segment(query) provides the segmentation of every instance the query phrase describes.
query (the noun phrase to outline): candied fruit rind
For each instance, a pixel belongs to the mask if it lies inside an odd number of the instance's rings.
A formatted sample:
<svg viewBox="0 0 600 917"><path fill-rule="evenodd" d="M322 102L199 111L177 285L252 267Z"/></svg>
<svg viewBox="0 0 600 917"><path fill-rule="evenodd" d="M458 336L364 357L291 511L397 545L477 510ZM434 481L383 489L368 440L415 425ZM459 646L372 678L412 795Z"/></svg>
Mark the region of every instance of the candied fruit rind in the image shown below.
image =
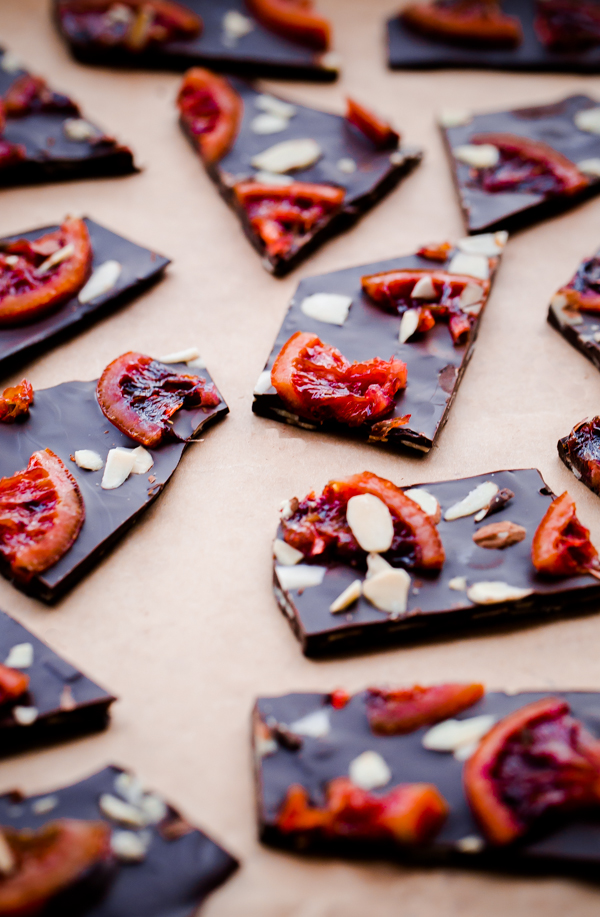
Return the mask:
<svg viewBox="0 0 600 917"><path fill-rule="evenodd" d="M376 149L396 148L401 137L390 124L362 105L351 98L347 98L347 109L346 120L355 127L372 142Z"/></svg>
<svg viewBox="0 0 600 917"><path fill-rule="evenodd" d="M196 67L187 71L179 90L177 104L183 125L197 147L200 154L207 165L212 165L219 161L232 147L238 134L243 115L244 105L240 96L233 88L227 79L203 68Z"/></svg>
<svg viewBox="0 0 600 917"><path fill-rule="evenodd" d="M372 731L378 735L401 735L410 733L426 725L433 725L460 713L477 703L484 696L485 690L483 684L445 684L428 687L414 686L410 688L391 689L369 688L366 706L367 717Z"/></svg>
<svg viewBox="0 0 600 917"><path fill-rule="evenodd" d="M317 50L328 50L331 43L331 26L329 20L315 12L313 8L312 0L246 0L249 10L261 24L276 34L287 39L306 45Z"/></svg>

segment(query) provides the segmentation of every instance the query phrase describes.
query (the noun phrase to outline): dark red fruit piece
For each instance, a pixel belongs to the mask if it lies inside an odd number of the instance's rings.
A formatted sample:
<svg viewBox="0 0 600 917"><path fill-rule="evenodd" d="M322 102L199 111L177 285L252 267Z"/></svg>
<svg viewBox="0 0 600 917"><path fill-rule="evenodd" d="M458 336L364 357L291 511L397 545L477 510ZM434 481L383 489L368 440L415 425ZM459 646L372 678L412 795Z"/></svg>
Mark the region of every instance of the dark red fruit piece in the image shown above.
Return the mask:
<svg viewBox="0 0 600 917"><path fill-rule="evenodd" d="M28 675L19 670L0 664L0 704L4 704L11 701L14 701L23 695L28 690L30 679Z"/></svg>
<svg viewBox="0 0 600 917"><path fill-rule="evenodd" d="M522 42L522 31L519 18L503 14L499 0L431 0L410 4L401 11L400 18L405 25L430 38L454 44L461 44L474 47L516 47Z"/></svg>
<svg viewBox="0 0 600 917"><path fill-rule="evenodd" d="M532 543L532 562L538 572L554 576L570 576L595 572L600 569L597 551L589 539L590 532L577 519L575 501L565 492L552 502L534 535Z"/></svg>
<svg viewBox="0 0 600 917"><path fill-rule="evenodd" d="M12 423L20 416L28 414L30 407L33 403L34 397L33 387L28 380L24 379L19 384L13 387L6 388L0 397L0 423Z"/></svg>
<svg viewBox="0 0 600 917"><path fill-rule="evenodd" d="M581 263L576 273L566 286L559 289L558 294L564 295L568 307L574 310L600 313L600 258L595 256Z"/></svg>
<svg viewBox="0 0 600 917"><path fill-rule="evenodd" d="M172 417L181 409L205 408L215 406L221 402L215 386L199 376L177 373L169 366L140 353L128 352L109 364L98 381L97 394L99 405L106 417L123 433L135 441L147 447L157 447L167 436L172 435Z"/></svg>
<svg viewBox="0 0 600 917"><path fill-rule="evenodd" d="M550 697L529 704L506 716L489 731L464 766L464 788L469 803L488 840L495 845L506 845L520 838L543 816L549 813L596 807L600 801L600 743L588 734L580 722L571 716L568 704L561 699Z"/></svg>
<svg viewBox="0 0 600 917"><path fill-rule="evenodd" d="M600 43L600 9L596 0L537 0L534 26L539 39L549 50L572 52L584 50Z"/></svg>
<svg viewBox="0 0 600 917"><path fill-rule="evenodd" d="M434 243L424 246L418 250L417 254L422 257L430 260L443 263L447 260L453 247L450 243L446 242L444 243Z"/></svg>
<svg viewBox="0 0 600 917"><path fill-rule="evenodd" d="M216 163L230 150L237 136L243 115L243 103L241 98L226 79L202 68L192 68L185 75L178 94L177 103L183 125L195 143L202 157L207 164Z"/></svg>
<svg viewBox="0 0 600 917"><path fill-rule="evenodd" d="M400 136L389 123L380 118L371 111L352 99L347 97L347 109L346 118L350 124L354 125L360 132L370 140L377 149L395 148L400 140Z"/></svg>
<svg viewBox="0 0 600 917"><path fill-rule="evenodd" d="M339 481L329 481L319 498L313 492L300 503L292 516L282 521L284 540L301 552L307 560L316 560L320 563L325 560L334 559L355 565L366 565L366 553L355 540L346 519L346 507L351 497L367 493L375 495L387 505L394 522L394 538L390 550L383 555L393 565L433 571L441 570L445 560L445 552L436 526L421 508L392 483L369 472L364 472Z"/></svg>
<svg viewBox="0 0 600 917"><path fill-rule="evenodd" d="M29 74L25 74L15 79L3 97L6 116L10 118L21 117L32 113L57 111L78 113L78 106L65 95L53 92L47 85L45 79Z"/></svg>
<svg viewBox="0 0 600 917"><path fill-rule="evenodd" d="M13 871L0 877L0 916L5 917L35 917L42 914L55 898L83 880L96 869L109 863L111 859L110 842L110 828L107 823L69 819L58 819L37 830L2 827L3 838L7 846L7 858L12 856L14 863Z"/></svg>
<svg viewBox="0 0 600 917"><path fill-rule="evenodd" d="M349 701L351 697L350 693L343 689L336 689L329 695L329 702L334 709L343 709Z"/></svg>
<svg viewBox="0 0 600 917"><path fill-rule="evenodd" d="M26 158L26 151L24 146L10 143L2 139L1 135L4 131L6 124L6 116L4 104L0 97L0 168L14 164Z"/></svg>
<svg viewBox="0 0 600 917"><path fill-rule="evenodd" d="M83 220L68 218L56 232L50 233L33 242L23 239L3 245L0 254L0 327L20 325L37 320L77 294L89 277L92 259L92 250L87 228ZM65 248L67 256L54 266L46 260Z"/></svg>
<svg viewBox="0 0 600 917"><path fill-rule="evenodd" d="M118 4L113 0L59 0L58 13L61 20L68 18L79 34L94 43L110 47L122 46L133 52L141 52L152 46L158 46L173 41L191 39L201 34L203 25L201 18L185 6L172 0L119 0ZM122 15L118 17L111 14L116 6L120 7Z"/></svg>
<svg viewBox="0 0 600 917"><path fill-rule="evenodd" d="M489 133L473 136L469 142L473 144L491 144L500 150L500 159L496 166L478 170L473 180L488 193L505 192L520 192L546 195L574 195L584 190L589 184L589 180L577 167L573 162L546 143L518 135L499 133Z"/></svg>
<svg viewBox="0 0 600 917"><path fill-rule="evenodd" d="M374 733L380 735L396 735L407 734L427 725L432 725L454 716L475 704L485 694L483 684L443 684L425 688L418 685L404 689L390 689L370 688L366 707L369 724Z"/></svg>
<svg viewBox="0 0 600 917"><path fill-rule="evenodd" d="M321 342L317 335L297 331L281 349L272 368L271 381L282 401L288 409L307 419L320 421L328 419L354 427L373 421L393 410L395 393L406 387L407 375L406 364L394 358L386 361L376 358L364 362L349 363L338 350Z"/></svg>
<svg viewBox="0 0 600 917"><path fill-rule="evenodd" d="M325 218L339 212L344 200L345 190L332 185L297 182L282 186L271 185L255 181L243 181L233 187L237 203L244 210L253 229L263 242L267 254L272 257L289 255L298 249L308 234Z"/></svg>
<svg viewBox="0 0 600 917"><path fill-rule="evenodd" d="M560 440L558 444L559 455L582 482L600 495L600 417L596 416L589 421L583 421L575 426L569 435Z"/></svg>
<svg viewBox="0 0 600 917"><path fill-rule="evenodd" d="M273 32L283 37L319 50L328 50L331 40L331 27L328 20L314 11L312 0L245 0L249 10L260 23Z"/></svg>
<svg viewBox="0 0 600 917"><path fill-rule="evenodd" d="M8 564L13 576L20 581L25 581L51 567L67 552L77 538L85 517L84 503L77 483L60 459L48 449L33 452L26 469L0 480L0 553Z"/></svg>
<svg viewBox="0 0 600 917"><path fill-rule="evenodd" d="M435 786L423 783L398 785L382 796L377 796L356 786L346 776L331 780L326 789L326 801L324 807L312 806L305 788L297 784L290 787L277 818L278 829L283 833L317 833L327 838L336 837L355 840L386 840L408 845L422 844L432 839L439 831L448 814L448 805Z"/></svg>

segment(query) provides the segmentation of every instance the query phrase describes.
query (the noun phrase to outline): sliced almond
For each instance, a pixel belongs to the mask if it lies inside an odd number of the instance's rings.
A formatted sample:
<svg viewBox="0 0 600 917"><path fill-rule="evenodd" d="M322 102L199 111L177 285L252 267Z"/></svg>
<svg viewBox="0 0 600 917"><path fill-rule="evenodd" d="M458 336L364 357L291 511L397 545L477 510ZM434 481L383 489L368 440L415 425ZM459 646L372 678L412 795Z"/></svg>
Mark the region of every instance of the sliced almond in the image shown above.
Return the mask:
<svg viewBox="0 0 600 917"><path fill-rule="evenodd" d="M294 105L271 95L267 94L260 94L255 99L254 106L263 112L288 120L295 116L297 110Z"/></svg>
<svg viewBox="0 0 600 917"><path fill-rule="evenodd" d="M497 718L489 713L461 720L449 719L435 725L423 736L422 743L425 748L433 751L454 753L463 747L473 745L481 740L493 726Z"/></svg>
<svg viewBox="0 0 600 917"><path fill-rule="evenodd" d="M266 393L271 387L271 370L264 370L260 375L254 387L253 394L257 395L261 395Z"/></svg>
<svg viewBox="0 0 600 917"><path fill-rule="evenodd" d="M132 805L139 807L144 795L144 789L143 785L137 776L123 770L114 780L114 788L116 792Z"/></svg>
<svg viewBox="0 0 600 917"><path fill-rule="evenodd" d="M284 186L292 184L294 180L291 176L283 175L278 175L271 172L264 171L260 171L254 174L254 180L263 184L275 186Z"/></svg>
<svg viewBox="0 0 600 917"><path fill-rule="evenodd" d="M500 151L497 147L490 144L465 144L454 147L452 151L455 159L476 169L490 168L496 166L500 159Z"/></svg>
<svg viewBox="0 0 600 917"><path fill-rule="evenodd" d="M24 63L17 55L9 51L5 51L0 58L0 66L5 72L12 73L16 72L21 69L24 69Z"/></svg>
<svg viewBox="0 0 600 917"><path fill-rule="evenodd" d="M387 785L390 781L392 777L391 770L381 755L377 752L371 750L367 750L351 761L349 765L349 777L353 784L367 791Z"/></svg>
<svg viewBox="0 0 600 917"><path fill-rule="evenodd" d="M278 115L264 112L255 116L250 123L250 128L252 132L258 135L268 135L282 132L288 128L289 124L288 118L283 118Z"/></svg>
<svg viewBox="0 0 600 917"><path fill-rule="evenodd" d="M33 812L37 815L47 814L58 806L59 802L59 798L56 796L45 796L47 797L42 797L33 802L31 807Z"/></svg>
<svg viewBox="0 0 600 917"><path fill-rule="evenodd" d="M413 288L410 294L410 298L431 301L438 299L438 295L434 287L431 277L426 275L419 279Z"/></svg>
<svg viewBox="0 0 600 917"><path fill-rule="evenodd" d="M307 296L302 302L300 308L304 314L316 320L327 323L342 326L347 319L352 302L352 297L343 294L327 293L317 293Z"/></svg>
<svg viewBox="0 0 600 917"><path fill-rule="evenodd" d="M87 282L78 294L78 299L80 303L85 304L98 298L114 288L119 278L122 271L122 265L115 260L108 260L96 268Z"/></svg>
<svg viewBox="0 0 600 917"><path fill-rule="evenodd" d="M17 861L2 829L0 829L0 876L7 877L15 873L17 866Z"/></svg>
<svg viewBox="0 0 600 917"><path fill-rule="evenodd" d="M431 517L435 524L439 523L441 516L441 509L438 501L433 495L423 488L411 488L403 492L405 496L417 503L426 514Z"/></svg>
<svg viewBox="0 0 600 917"><path fill-rule="evenodd" d="M485 846L485 842L481 837L474 835L468 835L458 840L455 845L458 850L463 853L468 853L475 854L481 852Z"/></svg>
<svg viewBox="0 0 600 917"><path fill-rule="evenodd" d="M467 587L467 581L466 577L462 576L457 576L448 581L448 587L454 591L466 591Z"/></svg>
<svg viewBox="0 0 600 917"><path fill-rule="evenodd" d="M583 131L598 135L600 135L600 107L596 107L577 111L573 119L577 128Z"/></svg>
<svg viewBox="0 0 600 917"><path fill-rule="evenodd" d="M44 261L35 271L36 276L41 277L48 273L51 269L72 257L75 253L75 248L73 243L69 243L55 252Z"/></svg>
<svg viewBox="0 0 600 917"><path fill-rule="evenodd" d="M522 526L513 523L509 521L494 523L481 527L473 536L473 540L478 546L488 549L503 549L507 547L520 542L526 538L526 529Z"/></svg>
<svg viewBox="0 0 600 917"><path fill-rule="evenodd" d="M463 311L475 304L481 303L484 294L482 285L475 282L469 282L462 291L459 300L459 306Z"/></svg>
<svg viewBox="0 0 600 917"><path fill-rule="evenodd" d="M244 15L237 10L232 9L225 14L222 21L222 27L226 44L231 45L251 32L254 28L254 22L248 17Z"/></svg>
<svg viewBox="0 0 600 917"><path fill-rule="evenodd" d="M515 587L501 581L482 581L472 585L467 591L467 595L471 602L484 605L501 603L514 601L518 601L532 594L534 590Z"/></svg>
<svg viewBox="0 0 600 917"><path fill-rule="evenodd" d="M39 713L38 709L33 706L17 706L12 709L13 716L17 723L22 726L28 726L33 724L37 720Z"/></svg>
<svg viewBox="0 0 600 917"><path fill-rule="evenodd" d="M331 727L329 715L327 709L319 709L307 715L291 724L289 728L292 733L296 735L307 736L314 738L321 738L327 735L330 731Z"/></svg>
<svg viewBox="0 0 600 917"><path fill-rule="evenodd" d="M74 456L76 464L82 469L92 471L99 471L104 465L104 461L98 453L92 450L76 450Z"/></svg>
<svg viewBox="0 0 600 917"><path fill-rule="evenodd" d="M275 572L279 583L282 589L286 591L295 591L321 585L323 581L327 568L322 566L316 566L304 564L299 564L294 566L289 566L279 565L275 567Z"/></svg>
<svg viewBox="0 0 600 917"><path fill-rule="evenodd" d="M577 163L577 169L584 174L596 177L600 177L600 158L596 157L592 157L581 161Z"/></svg>
<svg viewBox="0 0 600 917"><path fill-rule="evenodd" d="M508 238L508 234L504 232L496 233L484 233L462 238L457 243L457 248L462 252L469 254L477 254L484 255L488 257L495 257L501 254Z"/></svg>
<svg viewBox="0 0 600 917"><path fill-rule="evenodd" d="M80 118L69 118L64 121L62 126L65 136L70 140L76 142L87 142L95 139L99 137L99 132L96 127L85 120Z"/></svg>
<svg viewBox="0 0 600 917"><path fill-rule="evenodd" d="M370 553L367 557L367 578L370 578L379 573L389 571L394 569L380 554Z"/></svg>
<svg viewBox="0 0 600 917"><path fill-rule="evenodd" d="M134 463L132 469L132 474L145 474L154 466L154 459L150 452L140 445L132 450L134 458Z"/></svg>
<svg viewBox="0 0 600 917"><path fill-rule="evenodd" d="M349 157L342 157L336 164L337 169L341 172L345 174L354 174L357 170L357 164L355 160Z"/></svg>
<svg viewBox="0 0 600 917"><path fill-rule="evenodd" d="M362 589L361 581L357 579L346 588L329 607L329 611L332 613L337 613L343 611L359 599L361 595Z"/></svg>
<svg viewBox="0 0 600 917"><path fill-rule="evenodd" d="M14 645L10 650L8 655L4 663L5 666L17 669L25 669L31 667L34 657L34 652L33 645L27 641L23 643Z"/></svg>
<svg viewBox="0 0 600 917"><path fill-rule="evenodd" d="M301 138L281 142L254 156L251 161L252 166L257 169L277 174L289 171L310 168L322 155L322 150L319 144L312 138Z"/></svg>
<svg viewBox="0 0 600 917"><path fill-rule="evenodd" d="M471 122L472 118L472 114L469 110L461 109L446 108L441 111L438 117L438 123L445 128L451 128L465 125Z"/></svg>
<svg viewBox="0 0 600 917"><path fill-rule="evenodd" d="M340 70L342 60L340 55L336 52L328 51L320 57L319 62L323 69L336 72Z"/></svg>
<svg viewBox="0 0 600 917"><path fill-rule="evenodd" d="M447 269L448 273L471 276L483 280L489 279L490 273L489 259L485 256L480 254L468 254L463 252L459 252L453 256Z"/></svg>
<svg viewBox="0 0 600 917"><path fill-rule="evenodd" d="M394 616L399 616L406 611L411 579L407 572L402 569L389 568L390 570L380 572L366 579L363 584L363 594L375 607Z"/></svg>
<svg viewBox="0 0 600 917"><path fill-rule="evenodd" d="M99 803L99 808L104 815L111 820L116 822L134 827L145 827L146 821L143 812L136 806L128 802L126 802L109 793L105 793L100 796Z"/></svg>
<svg viewBox="0 0 600 917"><path fill-rule="evenodd" d="M304 559L304 555L298 550L281 539L275 539L273 546L273 553L277 562L283 566L294 566Z"/></svg>
<svg viewBox="0 0 600 917"><path fill-rule="evenodd" d="M417 330L420 318L420 308L413 308L405 311L402 315L399 332L399 342L402 344L407 342L414 334Z"/></svg>
<svg viewBox="0 0 600 917"><path fill-rule="evenodd" d="M120 487L127 479L132 472L135 461L135 457L132 450L121 448L114 448L109 451L107 458L101 485L102 489L110 490Z"/></svg>
<svg viewBox="0 0 600 917"><path fill-rule="evenodd" d="M110 844L112 852L117 859L121 862L128 863L139 863L144 861L150 844L151 836L145 832L138 833L124 830L113 831L111 837Z"/></svg>
<svg viewBox="0 0 600 917"><path fill-rule="evenodd" d="M354 537L362 549L371 553L381 553L387 551L391 547L394 535L394 523L390 512L386 504L378 496L368 493L350 497L346 510L346 519Z"/></svg>
<svg viewBox="0 0 600 917"><path fill-rule="evenodd" d="M279 514L282 519L286 520L292 517L298 510L299 503L298 498L295 497L282 501L279 507Z"/></svg>
<svg viewBox="0 0 600 917"><path fill-rule="evenodd" d="M197 347L189 347L189 348L176 352L174 352L158 358L158 362L166 364L186 363L187 364L199 358L200 355Z"/></svg>
<svg viewBox="0 0 600 917"><path fill-rule="evenodd" d="M499 491L498 485L491 481L485 481L476 487L461 501L451 506L444 514L445 521L453 521L457 519L471 515L483 509L488 507L492 499Z"/></svg>

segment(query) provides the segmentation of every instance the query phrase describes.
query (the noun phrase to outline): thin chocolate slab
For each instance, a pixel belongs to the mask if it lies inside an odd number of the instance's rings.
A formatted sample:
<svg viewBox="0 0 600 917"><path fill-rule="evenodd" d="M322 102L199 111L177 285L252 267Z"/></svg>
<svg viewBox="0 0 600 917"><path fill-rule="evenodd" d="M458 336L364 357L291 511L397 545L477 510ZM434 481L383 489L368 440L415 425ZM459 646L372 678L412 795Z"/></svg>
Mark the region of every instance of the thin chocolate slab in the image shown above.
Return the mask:
<svg viewBox="0 0 600 917"><path fill-rule="evenodd" d="M121 863L103 899L84 911L85 917L191 917L208 894L228 879L238 866L237 860L204 833L186 822L176 810L169 805L165 817L157 824L150 824L138 833L148 845L145 857L141 863ZM72 785L41 795L25 797L18 792L8 793L0 797L0 823L19 829L42 827L46 822L61 818L95 820L103 819L111 824L113 836L124 828L106 818L99 806L100 796L108 794L121 798L119 778L126 773L121 767L110 766L90 777Z"/></svg>
<svg viewBox="0 0 600 917"><path fill-rule="evenodd" d="M540 42L534 28L535 0L502 0L503 13L519 17L523 31L523 42L515 49L495 49L462 47L433 40L410 30L395 16L388 20L388 63L391 69L477 68L486 69L537 72L563 72L600 73L600 45L576 52L550 51Z"/></svg>
<svg viewBox="0 0 600 917"><path fill-rule="evenodd" d="M437 527L447 556L439 575L429 576L418 571L410 572L412 582L406 612L398 618L380 611L363 596L344 612L332 614L328 608L354 580L365 579L365 570L339 563L327 566L321 584L299 589L283 589L274 562L274 593L306 656L321 656L350 651L359 652L378 646L390 646L415 639L475 630L482 625L505 624L519 618L564 614L573 610L594 610L600 596L600 582L590 575L548 579L537 573L531 562L531 541L553 497L536 468L512 471L502 471L456 480L418 485L436 497L443 515ZM472 515L446 522L443 513L484 481L494 481L500 490L507 488L516 495L503 509L477 525ZM532 594L519 600L488 605L472 603L464 589L455 589L458 577L466 577L466 588L478 582L500 581L517 588L533 590ZM507 520L524 527L527 533L524 540L503 550L482 548L473 542L473 535L481 526Z"/></svg>
<svg viewBox="0 0 600 917"><path fill-rule="evenodd" d="M460 145L469 144L475 135L487 133L508 133L526 137L549 145L576 165L585 161L600 158L600 136L580 129L574 124L574 117L578 112L599 106L595 100L585 95L574 95L552 104L491 113L473 114L467 124L442 129L466 226L470 233L496 229L513 230L571 208L600 191L600 175L588 175L590 185L578 194L546 197L542 194L510 191L489 193L478 187L471 179L471 167L453 157L452 150Z"/></svg>
<svg viewBox="0 0 600 917"><path fill-rule="evenodd" d="M291 725L311 713L326 710L331 728L321 739L303 735L300 750L293 751L277 746L274 752L256 760L256 779L261 839L266 843L306 853L376 856L422 863L530 872L546 871L580 874L597 881L600 858L600 811L596 809L585 816L575 814L543 835L504 849L488 847L468 807L462 784L463 762L455 760L452 754L427 750L421 745L428 726L407 735L379 736L372 732L366 719L366 691L355 695L343 709L333 709L326 694L298 694L258 699L254 715L265 723L271 718L281 724ZM363 752L373 750L383 757L392 774L389 784L376 793L384 793L399 783L433 783L451 806L449 816L439 835L431 844L418 848L401 848L392 844L361 844L332 839L322 844L305 832L296 847L294 836L283 834L276 825L277 815L290 785L300 784L308 790L313 804L322 804L325 785L335 777L347 776L350 762ZM489 692L476 704L456 717L460 720L489 713L499 719L533 701L549 696L549 692L526 692L515 694ZM600 692L552 691L551 696L565 698L573 713L595 737L600 737Z"/></svg>
<svg viewBox="0 0 600 917"><path fill-rule="evenodd" d="M351 268L302 280L293 298L266 365L254 398L252 409L258 415L311 430L328 431L347 436L369 439L371 425L352 428L329 420L320 424L305 420L288 411L273 387L265 388L267 381L265 374L270 373L279 351L296 331L316 333L324 343L335 347L350 361L361 361L376 357L386 360L395 355L407 364L408 381L406 389L396 396L394 410L385 420L411 414L408 425L391 430L385 443L391 448L401 450L408 448L421 454L429 451L443 428L474 347L484 306L473 324L469 340L463 345L454 346L447 323L439 322L428 332L403 345L399 343L400 316L386 312L363 293L361 283L362 276L398 269L446 271L456 250L451 250L445 263L436 263L416 255L411 255ZM348 317L342 326L319 321L304 314L301 307L306 297L316 293L335 293L352 297L352 303Z"/></svg>
<svg viewBox="0 0 600 917"><path fill-rule="evenodd" d="M549 308L547 319L550 325L556 329L570 344L578 350L600 370L600 314L591 312L581 311L568 307L564 296L559 292L552 298ZM600 250L593 257L600 258Z"/></svg>
<svg viewBox="0 0 600 917"><path fill-rule="evenodd" d="M253 86L239 80L231 80L232 84L243 100L244 112L239 132L232 148L209 172L226 201L236 210L248 239L262 256L265 268L280 277L290 271L329 238L349 228L396 186L400 179L420 162L423 154L418 150L401 147L397 150L377 151L369 140L352 127L345 118L294 103L295 115L290 118L286 129L275 134L261 135L252 131L252 122L260 110L255 103L261 92ZM308 137L318 142L324 154L310 168L294 171L294 181L331 184L346 189L346 196L340 212L316 225L298 249L290 255L271 258L265 255L263 243L252 228L244 211L235 204L232 187L236 182L252 178L259 172L251 164L252 157L281 142ZM340 162L351 159L357 167L351 174L339 167Z"/></svg>
<svg viewBox="0 0 600 917"><path fill-rule="evenodd" d="M0 186L10 186L55 181L131 174L138 171L131 150L106 135L102 129L86 119L96 133L97 139L70 140L65 131L65 122L72 118L84 118L74 102L70 107L66 104L63 110L36 112L19 117L8 117L1 138L9 143L24 145L26 152L26 159L12 164L0 166ZM21 66L17 66L12 54L0 47L0 96L4 95L13 83L28 72Z"/></svg>
<svg viewBox="0 0 600 917"><path fill-rule="evenodd" d="M104 490L100 487L103 471L93 472L82 470L69 458L77 450L89 449L99 453L104 460L112 447L135 448L138 444L120 432L109 422L101 411L96 398L96 381L85 382L69 382L35 393L35 401L27 419L10 425L0 425L0 477L9 476L26 467L32 452L48 447L59 456L77 480L84 500L86 517L77 540L59 562L26 584L15 584L24 591L46 602L54 602L78 581L109 549L128 528L135 523L168 482L178 465L187 444L179 440L169 441L150 451L155 462L149 473L132 475L116 490ZM184 438L194 437L210 424L226 415L229 409L223 400L216 407L207 409L181 410L175 415L174 431ZM173 370L180 372L192 372L210 381L209 372L195 368L191 370L184 364L173 364Z"/></svg>
<svg viewBox="0 0 600 917"><path fill-rule="evenodd" d="M58 16L58 0L54 0L55 21L75 58L84 63L182 71L194 65L203 65L215 70L251 77L259 76L327 82L334 81L338 75L337 56L330 52L323 54L303 45L283 38L265 28L251 14L243 0L186 0L185 6L201 17L203 24L202 33L196 38L168 43L135 53L119 48L91 42L71 15ZM250 29L247 34L236 38L228 34L224 26L224 17L233 10L249 21Z"/></svg>
<svg viewBox="0 0 600 917"><path fill-rule="evenodd" d="M76 668L7 614L0 612L0 662L6 663L13 648L23 644L30 644L32 652L31 664L20 669L30 678L28 693L14 704L4 705L0 708L0 755L5 756L25 749L63 740L105 729L109 721L109 708L116 698L88 678ZM38 712L32 724L23 725L14 717L14 706L33 708Z"/></svg>
<svg viewBox="0 0 600 917"><path fill-rule="evenodd" d="M121 264L122 269L114 288L84 304L75 297L36 322L12 328L0 328L0 374L12 371L16 365L47 349L65 337L82 329L133 299L161 278L170 260L150 250L137 245L88 218L85 219L93 252L92 272L107 261L115 260ZM0 245L21 238L33 240L56 230L59 226L46 226L0 239Z"/></svg>

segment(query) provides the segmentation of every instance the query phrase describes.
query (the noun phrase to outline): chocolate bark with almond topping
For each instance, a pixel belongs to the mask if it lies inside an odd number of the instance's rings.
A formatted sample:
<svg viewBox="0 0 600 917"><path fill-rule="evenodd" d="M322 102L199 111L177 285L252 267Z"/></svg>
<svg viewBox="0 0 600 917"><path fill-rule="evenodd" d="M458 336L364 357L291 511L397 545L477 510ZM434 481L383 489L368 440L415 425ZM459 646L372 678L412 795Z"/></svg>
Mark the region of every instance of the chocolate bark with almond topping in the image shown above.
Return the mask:
<svg viewBox="0 0 600 917"><path fill-rule="evenodd" d="M572 279L555 293L550 303L547 320L566 340L600 369L600 251L593 256L582 261Z"/></svg>

